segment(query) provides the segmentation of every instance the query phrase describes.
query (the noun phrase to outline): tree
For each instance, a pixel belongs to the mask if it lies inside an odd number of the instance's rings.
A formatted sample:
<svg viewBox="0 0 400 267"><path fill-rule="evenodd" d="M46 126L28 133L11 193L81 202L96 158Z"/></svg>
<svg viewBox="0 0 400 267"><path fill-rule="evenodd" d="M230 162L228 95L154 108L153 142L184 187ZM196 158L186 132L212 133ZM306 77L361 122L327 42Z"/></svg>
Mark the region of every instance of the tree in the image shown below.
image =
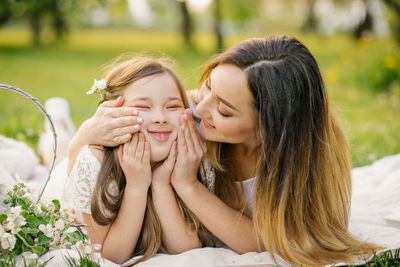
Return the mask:
<svg viewBox="0 0 400 267"><path fill-rule="evenodd" d="M214 0L215 7L214 8L214 26L217 42L217 51L221 51L222 50L224 46L222 29L221 20L221 5L220 0Z"/></svg>
<svg viewBox="0 0 400 267"><path fill-rule="evenodd" d="M182 16L182 35L186 46L190 46L191 45L191 41L192 31L193 31L191 17L185 0L178 0L178 4L180 5L180 8Z"/></svg>
<svg viewBox="0 0 400 267"><path fill-rule="evenodd" d="M395 32L394 34L399 42L400 42L400 0L383 0L383 1L387 6L390 9L394 11L396 15L396 19Z"/></svg>
<svg viewBox="0 0 400 267"><path fill-rule="evenodd" d="M32 34L32 43L38 46L41 42L41 33L45 17L49 17L51 22L51 27L55 33L56 39L60 39L68 32L68 22L66 18L70 15L72 10L76 9L79 4L85 1L73 0L0 0L0 25L4 24L12 19L25 19L28 21ZM94 0L92 1L103 2L107 0Z"/></svg>

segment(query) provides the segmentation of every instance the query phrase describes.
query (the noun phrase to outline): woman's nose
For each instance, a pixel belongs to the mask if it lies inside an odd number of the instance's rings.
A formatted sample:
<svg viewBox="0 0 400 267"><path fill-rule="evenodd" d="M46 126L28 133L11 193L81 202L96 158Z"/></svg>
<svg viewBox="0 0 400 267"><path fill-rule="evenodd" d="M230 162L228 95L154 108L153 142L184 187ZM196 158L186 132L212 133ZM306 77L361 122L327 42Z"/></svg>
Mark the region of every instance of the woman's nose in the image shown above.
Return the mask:
<svg viewBox="0 0 400 267"><path fill-rule="evenodd" d="M206 94L208 95L203 95L202 99L200 101L196 106L196 113L197 113L202 117L207 117L209 107L211 103L210 100L210 94Z"/></svg>

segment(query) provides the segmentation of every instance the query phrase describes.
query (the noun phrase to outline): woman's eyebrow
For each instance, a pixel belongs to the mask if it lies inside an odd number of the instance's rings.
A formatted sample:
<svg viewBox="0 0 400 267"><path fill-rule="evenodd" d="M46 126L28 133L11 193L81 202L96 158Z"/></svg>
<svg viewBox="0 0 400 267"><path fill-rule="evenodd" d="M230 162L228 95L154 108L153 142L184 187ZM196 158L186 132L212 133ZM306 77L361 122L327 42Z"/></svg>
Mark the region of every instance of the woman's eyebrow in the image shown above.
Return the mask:
<svg viewBox="0 0 400 267"><path fill-rule="evenodd" d="M227 106L239 112L239 110L237 109L230 103L224 99L218 96L216 96L220 102L224 103ZM207 79L206 82L206 86L211 89L211 74L210 74ZM208 83L207 85L207 81L208 79Z"/></svg>
<svg viewBox="0 0 400 267"><path fill-rule="evenodd" d="M220 102L221 102L227 106L237 111L240 111L233 106L233 105L224 99L218 96L216 96Z"/></svg>

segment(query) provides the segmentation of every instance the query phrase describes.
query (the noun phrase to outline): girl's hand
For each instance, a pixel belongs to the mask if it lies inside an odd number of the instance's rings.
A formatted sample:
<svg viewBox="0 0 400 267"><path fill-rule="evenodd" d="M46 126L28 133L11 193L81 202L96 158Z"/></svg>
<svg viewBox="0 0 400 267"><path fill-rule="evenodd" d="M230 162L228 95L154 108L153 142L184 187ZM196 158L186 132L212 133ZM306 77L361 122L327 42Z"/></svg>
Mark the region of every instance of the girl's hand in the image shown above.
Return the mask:
<svg viewBox="0 0 400 267"><path fill-rule="evenodd" d="M143 120L139 115L138 111L133 108L127 107L121 107L124 101L121 96L117 99L103 102L98 108L94 116L85 122L87 131L86 132L88 144L94 144L106 146L116 146L128 142L134 133L138 132L143 121Z"/></svg>
<svg viewBox="0 0 400 267"><path fill-rule="evenodd" d="M177 158L175 166L171 178L171 182L174 187L180 185L193 186L197 181L197 172L201 162L206 152L206 145L202 140L196 128L190 109L186 109L180 120L181 127L178 131L177 154Z"/></svg>
<svg viewBox="0 0 400 267"><path fill-rule="evenodd" d="M160 164L159 164L153 168L152 175L152 186L169 186L171 182L171 175L175 165L177 151L176 150L176 141L174 141L171 147L168 157Z"/></svg>
<svg viewBox="0 0 400 267"><path fill-rule="evenodd" d="M122 169L125 175L126 179L126 187L144 188L148 189L151 183L151 177L150 154L150 144L145 141L145 136L141 133L136 133L129 142L120 146L118 152L118 158Z"/></svg>

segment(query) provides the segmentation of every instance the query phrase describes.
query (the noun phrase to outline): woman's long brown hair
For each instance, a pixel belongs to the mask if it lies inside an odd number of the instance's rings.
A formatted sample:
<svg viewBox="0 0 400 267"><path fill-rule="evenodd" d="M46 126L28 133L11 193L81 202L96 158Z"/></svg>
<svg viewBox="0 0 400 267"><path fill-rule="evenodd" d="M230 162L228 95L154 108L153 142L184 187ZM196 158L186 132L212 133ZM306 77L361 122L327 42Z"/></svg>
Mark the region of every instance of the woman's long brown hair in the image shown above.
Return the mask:
<svg viewBox="0 0 400 267"><path fill-rule="evenodd" d="M257 162L257 182L253 205L253 223L269 253L275 253L294 264L312 266L318 266L340 262L349 262L356 257L367 257L380 248L375 245L359 241L348 232L349 211L351 196L351 159L346 138L330 104L317 63L307 48L296 39L285 37L269 37L246 40L211 59L207 65L201 81L207 79L213 69L221 64L233 64L244 70L248 79L248 87L254 99L253 104L256 119L255 123L261 137L260 148L260 155ZM216 194L230 205L239 209L241 196L237 189L232 183L238 179L230 166L228 145L208 142L208 156L212 165L216 168Z"/></svg>
<svg viewBox="0 0 400 267"><path fill-rule="evenodd" d="M125 176L118 159L118 147L104 147L104 157L91 200L91 214L96 223L103 225L108 225L114 221L119 211L126 183ZM107 84L105 100L109 100L114 99L121 95L124 89L134 82L145 77L167 73L175 82L180 92L185 108L188 107L187 97L184 91L183 86L175 74L163 61L163 60L140 56L136 56L113 67L108 73L105 79ZM161 235L161 225L153 204L151 190L148 191L146 208L142 228L135 248L131 256L144 255L134 263L136 264L145 260L152 256L158 251L163 252L167 252L162 244ZM201 240L204 241L207 236L206 232L192 212L188 209L176 193L175 194L177 201L183 215L193 230L197 231Z"/></svg>

